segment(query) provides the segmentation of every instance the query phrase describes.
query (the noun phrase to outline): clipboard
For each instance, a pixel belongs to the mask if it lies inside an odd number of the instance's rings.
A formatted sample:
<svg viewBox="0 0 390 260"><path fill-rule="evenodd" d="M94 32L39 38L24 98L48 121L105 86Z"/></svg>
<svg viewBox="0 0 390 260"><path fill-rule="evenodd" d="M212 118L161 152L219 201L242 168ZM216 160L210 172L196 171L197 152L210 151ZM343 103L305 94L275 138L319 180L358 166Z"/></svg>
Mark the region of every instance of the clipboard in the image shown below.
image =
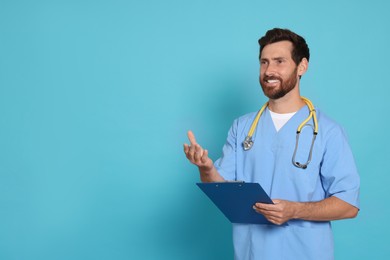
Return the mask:
<svg viewBox="0 0 390 260"><path fill-rule="evenodd" d="M270 204L273 204L273 202L263 189L259 183L231 182L214 182L210 183L197 183L197 185L213 202L228 219L232 223L259 224L264 224L275 225L270 222L262 215L258 213L253 209L253 205L258 202Z"/></svg>

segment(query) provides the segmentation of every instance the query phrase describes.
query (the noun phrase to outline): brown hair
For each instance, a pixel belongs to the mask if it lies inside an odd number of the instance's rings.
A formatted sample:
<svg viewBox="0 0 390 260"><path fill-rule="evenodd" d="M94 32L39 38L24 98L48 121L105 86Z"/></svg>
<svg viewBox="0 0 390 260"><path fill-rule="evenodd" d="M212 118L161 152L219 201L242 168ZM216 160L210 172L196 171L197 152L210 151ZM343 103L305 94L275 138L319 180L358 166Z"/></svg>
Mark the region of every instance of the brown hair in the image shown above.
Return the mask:
<svg viewBox="0 0 390 260"><path fill-rule="evenodd" d="M304 38L297 34L287 29L275 28L267 31L265 35L258 40L260 47L260 53L259 57L261 57L261 54L264 47L269 44L278 42L283 41L290 41L293 45L293 49L291 54L292 58L297 66L304 57L309 61L310 55L309 49L307 44Z"/></svg>

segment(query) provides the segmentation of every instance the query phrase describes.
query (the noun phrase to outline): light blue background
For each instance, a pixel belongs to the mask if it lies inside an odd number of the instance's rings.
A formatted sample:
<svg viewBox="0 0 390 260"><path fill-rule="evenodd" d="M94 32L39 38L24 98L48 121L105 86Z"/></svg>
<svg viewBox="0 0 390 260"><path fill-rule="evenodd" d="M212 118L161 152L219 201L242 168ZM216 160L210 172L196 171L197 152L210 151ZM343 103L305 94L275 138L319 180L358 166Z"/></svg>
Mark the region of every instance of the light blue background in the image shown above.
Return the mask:
<svg viewBox="0 0 390 260"><path fill-rule="evenodd" d="M258 38L272 27L287 27L307 38L311 53L310 69L302 80L302 94L311 98L314 103L346 128L361 176L361 211L357 219L334 222L336 259L389 259L389 186L390 174L388 164L390 158L389 123L389 15L390 5L388 1L286 1L209 1L150 0L146 1L74 1L38 1L0 0L0 259L232 259L231 226L194 184L198 179L197 170L185 160L182 150L188 128L194 130L200 143L209 149L213 159L217 159L231 123L238 115L257 110L265 100L258 84Z"/></svg>

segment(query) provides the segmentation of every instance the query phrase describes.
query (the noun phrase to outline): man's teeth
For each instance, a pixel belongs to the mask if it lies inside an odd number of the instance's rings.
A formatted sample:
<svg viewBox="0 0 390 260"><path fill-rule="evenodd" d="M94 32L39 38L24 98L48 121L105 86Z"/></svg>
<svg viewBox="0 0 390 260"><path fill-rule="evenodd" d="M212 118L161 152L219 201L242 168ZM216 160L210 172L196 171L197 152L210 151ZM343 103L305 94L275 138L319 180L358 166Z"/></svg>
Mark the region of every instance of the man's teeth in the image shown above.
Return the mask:
<svg viewBox="0 0 390 260"><path fill-rule="evenodd" d="M280 81L278 80L267 80L267 82L272 84L273 83L277 83Z"/></svg>

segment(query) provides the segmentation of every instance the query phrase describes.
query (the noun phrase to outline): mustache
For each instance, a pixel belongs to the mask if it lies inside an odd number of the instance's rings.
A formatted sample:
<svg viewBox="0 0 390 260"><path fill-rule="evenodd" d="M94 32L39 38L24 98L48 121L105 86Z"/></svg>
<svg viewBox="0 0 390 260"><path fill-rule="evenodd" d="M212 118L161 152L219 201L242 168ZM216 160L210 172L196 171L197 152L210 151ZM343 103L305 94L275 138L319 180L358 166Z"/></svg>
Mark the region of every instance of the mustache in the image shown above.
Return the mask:
<svg viewBox="0 0 390 260"><path fill-rule="evenodd" d="M277 76L264 76L263 79L263 81L274 80L278 80L282 82L282 78L281 78Z"/></svg>

